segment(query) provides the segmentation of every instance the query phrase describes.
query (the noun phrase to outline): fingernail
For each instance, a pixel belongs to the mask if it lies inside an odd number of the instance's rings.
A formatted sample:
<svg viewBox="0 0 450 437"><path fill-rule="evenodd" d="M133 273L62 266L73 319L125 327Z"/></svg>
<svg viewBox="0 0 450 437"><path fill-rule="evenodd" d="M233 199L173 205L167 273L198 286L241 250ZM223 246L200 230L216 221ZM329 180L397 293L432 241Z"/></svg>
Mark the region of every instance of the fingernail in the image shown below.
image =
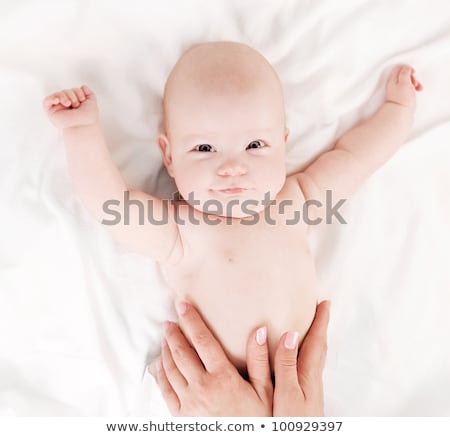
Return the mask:
<svg viewBox="0 0 450 437"><path fill-rule="evenodd" d="M147 370L153 377L155 377L156 367L156 362L154 361L152 362L148 365Z"/></svg>
<svg viewBox="0 0 450 437"><path fill-rule="evenodd" d="M284 344L285 348L290 349L295 349L297 346L298 341L299 337L299 333L295 331L292 331L288 332L285 338Z"/></svg>
<svg viewBox="0 0 450 437"><path fill-rule="evenodd" d="M162 368L161 357L157 358L150 363L147 368L148 372L156 379L157 373L159 373L161 370Z"/></svg>
<svg viewBox="0 0 450 437"><path fill-rule="evenodd" d="M258 345L264 345L266 341L267 337L267 328L265 327L260 327L256 332L256 341Z"/></svg>
<svg viewBox="0 0 450 437"><path fill-rule="evenodd" d="M169 321L165 321L164 323L163 321L163 331L166 332L168 331L170 324L170 322Z"/></svg>
<svg viewBox="0 0 450 437"><path fill-rule="evenodd" d="M178 314L180 315L184 315L186 313L187 309L187 303L183 301L179 301L176 306Z"/></svg>

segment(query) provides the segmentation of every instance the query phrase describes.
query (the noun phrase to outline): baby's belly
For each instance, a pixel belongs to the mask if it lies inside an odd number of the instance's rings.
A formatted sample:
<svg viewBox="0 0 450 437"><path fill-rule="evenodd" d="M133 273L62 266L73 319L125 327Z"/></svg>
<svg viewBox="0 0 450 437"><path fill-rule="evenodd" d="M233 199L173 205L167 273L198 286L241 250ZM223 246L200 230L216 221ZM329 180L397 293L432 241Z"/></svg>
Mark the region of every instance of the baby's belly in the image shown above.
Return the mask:
<svg viewBox="0 0 450 437"><path fill-rule="evenodd" d="M272 364L275 350L281 335L287 331L299 331L301 342L314 318L317 300L317 285L314 265L308 251L276 259L266 260L261 255L236 259L222 258L217 256L211 257L205 264L197 264L197 268L189 268L171 272L170 282L175 284L176 300L187 300L195 305L235 366L241 370L245 369L246 346L249 334L255 327L268 326L268 342Z"/></svg>

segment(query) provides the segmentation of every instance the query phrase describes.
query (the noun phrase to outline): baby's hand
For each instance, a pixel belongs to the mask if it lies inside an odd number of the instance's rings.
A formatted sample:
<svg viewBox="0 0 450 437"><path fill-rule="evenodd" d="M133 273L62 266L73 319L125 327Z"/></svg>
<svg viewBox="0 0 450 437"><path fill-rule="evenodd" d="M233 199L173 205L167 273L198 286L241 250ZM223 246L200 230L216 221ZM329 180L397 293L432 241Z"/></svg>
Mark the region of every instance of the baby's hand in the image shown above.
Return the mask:
<svg viewBox="0 0 450 437"><path fill-rule="evenodd" d="M57 92L50 95L45 98L43 104L45 110L51 122L58 128L65 128L90 125L95 124L98 120L98 109L95 94L84 84L81 88L74 88Z"/></svg>
<svg viewBox="0 0 450 437"><path fill-rule="evenodd" d="M423 89L423 85L414 78L415 70L411 67L407 65L398 65L392 72L388 79L386 86L386 101L395 103L404 106L413 110L415 109L416 99L415 93Z"/></svg>

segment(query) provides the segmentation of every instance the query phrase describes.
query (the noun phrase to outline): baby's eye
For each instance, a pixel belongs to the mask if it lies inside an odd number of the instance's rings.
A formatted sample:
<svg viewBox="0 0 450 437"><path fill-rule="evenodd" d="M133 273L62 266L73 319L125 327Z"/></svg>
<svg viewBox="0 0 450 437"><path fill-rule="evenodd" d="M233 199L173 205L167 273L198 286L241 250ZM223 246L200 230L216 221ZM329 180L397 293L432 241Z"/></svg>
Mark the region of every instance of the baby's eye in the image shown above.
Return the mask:
<svg viewBox="0 0 450 437"><path fill-rule="evenodd" d="M264 143L263 141L259 140L255 140L248 144L247 149L256 149L263 148L265 144Z"/></svg>
<svg viewBox="0 0 450 437"><path fill-rule="evenodd" d="M211 145L207 144L200 144L195 147L194 150L201 152L209 152L213 149Z"/></svg>

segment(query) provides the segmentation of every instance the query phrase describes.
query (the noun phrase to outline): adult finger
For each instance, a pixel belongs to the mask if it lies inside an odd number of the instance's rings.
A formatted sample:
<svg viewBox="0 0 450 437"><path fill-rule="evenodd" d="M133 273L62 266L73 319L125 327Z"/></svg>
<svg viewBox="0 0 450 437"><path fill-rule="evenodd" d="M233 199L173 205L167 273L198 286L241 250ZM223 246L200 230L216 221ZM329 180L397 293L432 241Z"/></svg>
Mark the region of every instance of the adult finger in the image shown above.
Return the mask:
<svg viewBox="0 0 450 437"><path fill-rule="evenodd" d="M315 317L311 326L305 338L301 347L298 359L298 380L306 397L315 393L319 386L320 389L327 350L327 329L329 321L330 301L322 301L317 307Z"/></svg>
<svg viewBox="0 0 450 437"><path fill-rule="evenodd" d="M275 382L275 386L283 391L298 387L297 362L299 335L297 331L291 331L282 335L282 336L276 350L274 360Z"/></svg>
<svg viewBox="0 0 450 437"><path fill-rule="evenodd" d="M172 387L168 379L163 366L161 360L158 360L155 365L156 369L156 381L159 387L169 409L172 415L178 415L181 405L180 401L176 393Z"/></svg>
<svg viewBox="0 0 450 437"><path fill-rule="evenodd" d="M179 302L176 306L182 328L185 333L190 340L193 346L205 367L208 372L213 373L217 371L222 370L227 366L232 366L228 359L220 344L215 338L195 308L191 305L185 302Z"/></svg>
<svg viewBox="0 0 450 437"><path fill-rule="evenodd" d="M270 368L269 355L267 343L267 328L266 326L253 330L249 336L247 344L247 369L250 382L261 400L265 402L273 397L273 387L271 379Z"/></svg>
<svg viewBox="0 0 450 437"><path fill-rule="evenodd" d="M177 367L174 361L172 356L171 351L165 339L163 339L161 347L162 366L169 381L171 386L178 395L181 395L186 388L188 384L186 380Z"/></svg>
<svg viewBox="0 0 450 437"><path fill-rule="evenodd" d="M177 324L173 323L168 323L166 326L166 330L165 337L168 344L175 364L188 383L188 384L192 382L200 379L205 370L200 359L183 334Z"/></svg>

